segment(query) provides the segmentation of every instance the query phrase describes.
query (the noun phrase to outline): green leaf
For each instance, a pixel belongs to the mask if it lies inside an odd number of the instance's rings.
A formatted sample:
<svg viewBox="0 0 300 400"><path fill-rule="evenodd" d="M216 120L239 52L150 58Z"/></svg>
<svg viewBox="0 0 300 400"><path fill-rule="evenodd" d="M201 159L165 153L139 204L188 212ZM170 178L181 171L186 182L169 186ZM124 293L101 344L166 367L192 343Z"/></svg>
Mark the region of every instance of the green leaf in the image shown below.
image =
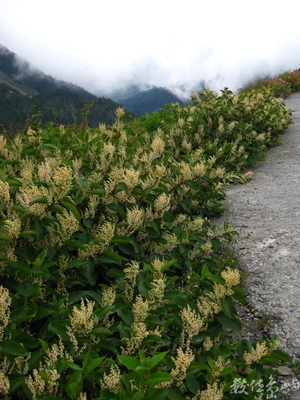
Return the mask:
<svg viewBox="0 0 300 400"><path fill-rule="evenodd" d="M22 154L23 153L27 155L34 155L38 153L38 149L36 148L32 148L34 147L29 148L28 145L25 145L23 146L28 148L22 150Z"/></svg>
<svg viewBox="0 0 300 400"><path fill-rule="evenodd" d="M168 389L168 399L177 400L186 400L186 397L183 397L183 396L180 390L177 386L175 386L175 385Z"/></svg>
<svg viewBox="0 0 300 400"><path fill-rule="evenodd" d="M93 224L92 220L88 219L84 219L83 221L83 225L88 228L91 229L93 225Z"/></svg>
<svg viewBox="0 0 300 400"><path fill-rule="evenodd" d="M210 369L208 365L204 363L195 363L191 364L188 368L189 372L191 369L192 371L196 370L197 371L208 370Z"/></svg>
<svg viewBox="0 0 300 400"><path fill-rule="evenodd" d="M186 199L180 202L180 204L184 211L186 211L187 214L190 214L191 210L191 200L190 198L186 198Z"/></svg>
<svg viewBox="0 0 300 400"><path fill-rule="evenodd" d="M122 261L124 260L124 257L122 257L117 253L111 250L106 250L97 256L97 261L98 260L103 263L107 263L116 264L120 266L122 265Z"/></svg>
<svg viewBox="0 0 300 400"><path fill-rule="evenodd" d="M156 237L161 237L163 232L162 231L161 226L161 222L158 220L156 219L152 221L150 225L152 229L153 229L156 234Z"/></svg>
<svg viewBox="0 0 300 400"><path fill-rule="evenodd" d="M53 310L40 308L37 312L35 317L32 320L32 322L34 322L44 318L52 314L53 314L54 311Z"/></svg>
<svg viewBox="0 0 300 400"><path fill-rule="evenodd" d="M69 260L67 268L69 269L70 268L74 268L82 266L87 264L89 262L86 260L76 260L78 259L70 261Z"/></svg>
<svg viewBox="0 0 300 400"><path fill-rule="evenodd" d="M221 304L223 313L229 318L235 318L235 317L237 314L236 310L234 306L232 298L228 296L227 295L224 299L220 299Z"/></svg>
<svg viewBox="0 0 300 400"><path fill-rule="evenodd" d="M29 200L29 206L31 206L35 204L48 204L48 200L46 196L38 195Z"/></svg>
<svg viewBox="0 0 300 400"><path fill-rule="evenodd" d="M147 361L147 359L142 351L143 350L139 350L138 354L139 353L140 362L141 361L143 365L146 365Z"/></svg>
<svg viewBox="0 0 300 400"><path fill-rule="evenodd" d="M32 270L26 266L28 265L19 261L8 261L7 264L11 267L15 269L23 272L29 275L30 274L32 273Z"/></svg>
<svg viewBox="0 0 300 400"><path fill-rule="evenodd" d="M83 383L83 377L81 372L79 371L75 371L71 376L68 381L67 388L66 388L68 396L72 399L78 398L78 396L82 389Z"/></svg>
<svg viewBox="0 0 300 400"><path fill-rule="evenodd" d="M35 231L31 230L23 230L25 231L21 231L19 234L19 238L24 237L31 236L35 236L37 233Z"/></svg>
<svg viewBox="0 0 300 400"><path fill-rule="evenodd" d="M190 374L189 376L188 374L185 380L186 387L193 393L196 393L200 388L199 384L195 377L195 376Z"/></svg>
<svg viewBox="0 0 300 400"><path fill-rule="evenodd" d="M117 315L122 318L123 321L130 326L133 322L134 320L132 312L128 309L124 307L122 307L119 311L118 309Z"/></svg>
<svg viewBox="0 0 300 400"><path fill-rule="evenodd" d="M223 313L219 313L221 314L218 314L216 318L217 318L218 322L224 326L235 331L239 331L241 328L241 323L238 319L234 318L229 318Z"/></svg>
<svg viewBox="0 0 300 400"><path fill-rule="evenodd" d="M36 276L50 277L51 275L51 274L48 268L45 267L41 268L41 269L37 271L33 271L33 275ZM54 262L48 262L44 264L48 266L49 267L57 264Z"/></svg>
<svg viewBox="0 0 300 400"><path fill-rule="evenodd" d="M99 305L101 302L102 298L100 294L94 291L90 290L86 290L86 291L81 290L79 291L75 291L70 293L69 300L69 304L76 302L82 298L84 299L88 297L90 297L96 301Z"/></svg>
<svg viewBox="0 0 300 400"><path fill-rule="evenodd" d="M102 141L103 140L101 136L98 136L94 138L87 143L92 144L99 142L97 141Z"/></svg>
<svg viewBox="0 0 300 400"><path fill-rule="evenodd" d="M151 369L159 363L168 353L168 351L157 354L157 355L154 356L147 361L148 367Z"/></svg>
<svg viewBox="0 0 300 400"><path fill-rule="evenodd" d="M182 292L174 290L175 291L169 291L165 292L164 299L170 299L168 300L174 299L172 300L177 300L177 302L182 301L186 301L186 295Z"/></svg>
<svg viewBox="0 0 300 400"><path fill-rule="evenodd" d="M121 191L125 191L126 193L128 190L128 186L124 183L126 182L120 182L117 184L117 188L121 190Z"/></svg>
<svg viewBox="0 0 300 400"><path fill-rule="evenodd" d="M26 330L22 330L14 339L16 342L20 343L25 347L28 349L34 349L38 347L39 347L40 343L39 340L36 339L25 331Z"/></svg>
<svg viewBox="0 0 300 400"><path fill-rule="evenodd" d="M134 119L134 117L130 114L127 113L123 114L120 118L120 120L127 119Z"/></svg>
<svg viewBox="0 0 300 400"><path fill-rule="evenodd" d="M37 259L33 262L33 266L34 265L39 268L40 267L42 266L47 256L48 250L49 249L46 249L44 250L40 253L38 255L36 258Z"/></svg>
<svg viewBox="0 0 300 400"><path fill-rule="evenodd" d="M97 278L97 275L94 269L94 265L93 262L88 262L81 267L81 274L85 277L87 282L92 286L94 286L96 282Z"/></svg>
<svg viewBox="0 0 300 400"><path fill-rule="evenodd" d="M124 272L122 270L115 268L109 268L107 271L107 276L110 277L114 278L118 277L122 277L123 279L124 275Z"/></svg>
<svg viewBox="0 0 300 400"><path fill-rule="evenodd" d="M109 330L109 329L105 327L98 326L94 328L93 329L91 332L92 334L97 335L104 335L102 336L112 335L113 333L113 332Z"/></svg>
<svg viewBox="0 0 300 400"><path fill-rule="evenodd" d="M18 284L17 291L18 293L28 298L37 294L40 289L40 287L38 283L35 283L33 284L29 282L24 282L23 284L19 285Z"/></svg>
<svg viewBox="0 0 300 400"><path fill-rule="evenodd" d="M89 375L93 370L94 370L102 363L105 358L106 357L100 357L102 358L97 358L90 360L86 368L85 367L83 371L84 375L85 376Z"/></svg>
<svg viewBox="0 0 300 400"><path fill-rule="evenodd" d="M70 339L68 333L67 335L67 330L65 325L64 325L58 321L51 321L48 326L48 330L62 337L63 340L69 341Z"/></svg>
<svg viewBox="0 0 300 400"><path fill-rule="evenodd" d="M238 286L235 286L231 288L233 292L234 292L233 297L241 303L241 304L246 305L246 302L244 289Z"/></svg>
<svg viewBox="0 0 300 400"><path fill-rule="evenodd" d="M164 264L164 265L161 269L161 271L162 273L169 269L169 268L177 262L177 259L172 259L174 260L171 260Z"/></svg>
<svg viewBox="0 0 300 400"><path fill-rule="evenodd" d="M2 230L0 230L0 240L8 243L12 243L13 241L10 235L4 231Z"/></svg>
<svg viewBox="0 0 300 400"><path fill-rule="evenodd" d="M106 193L105 189L94 189L88 194L93 195L98 195L102 196L100 195L105 195Z"/></svg>
<svg viewBox="0 0 300 400"><path fill-rule="evenodd" d="M146 393L145 398L145 400L162 400L166 399L169 393L168 389L158 388L149 388ZM171 396L172 400L174 399Z"/></svg>
<svg viewBox="0 0 300 400"><path fill-rule="evenodd" d="M4 354L12 355L17 356L28 356L29 354L25 347L22 345L10 339L4 339L1 344L1 349Z"/></svg>
<svg viewBox="0 0 300 400"><path fill-rule="evenodd" d="M66 367L67 367L74 371L82 371L82 367L81 367L70 360L65 360L65 363Z"/></svg>
<svg viewBox="0 0 300 400"><path fill-rule="evenodd" d="M26 211L22 214L21 219L22 221L26 220L26 219L34 217L34 213L30 211Z"/></svg>
<svg viewBox="0 0 300 400"><path fill-rule="evenodd" d="M148 335L144 340L143 338L143 343L142 341L143 346L150 346L148 347L154 348L161 347L166 344L164 340L160 336L156 335Z"/></svg>
<svg viewBox="0 0 300 400"><path fill-rule="evenodd" d="M71 239L64 242L64 246L65 246L70 250L75 250L77 249L86 250L86 248L84 244L78 240L72 239Z"/></svg>
<svg viewBox="0 0 300 400"><path fill-rule="evenodd" d="M143 253L137 240L132 236L131 237L127 239L130 239L130 243L129 241L128 244L124 243L120 243L118 244L118 248L124 253L132 256L137 259L137 261L141 260Z"/></svg>
<svg viewBox="0 0 300 400"><path fill-rule="evenodd" d="M65 209L61 206L57 204L55 204L51 206L47 209L50 211L56 213L62 213L64 210Z"/></svg>
<svg viewBox="0 0 300 400"><path fill-rule="evenodd" d="M49 349L49 345L44 340L40 339L39 340L41 345L45 353L47 354L47 353Z"/></svg>
<svg viewBox="0 0 300 400"><path fill-rule="evenodd" d="M235 372L236 368L232 367L226 367L220 372L220 376L228 375L228 374L232 375Z"/></svg>
<svg viewBox="0 0 300 400"><path fill-rule="evenodd" d="M15 398L11 396L11 394L12 394L21 386L25 383L25 376L22 377L11 379L10 384L10 388L9 393L10 393L10 397L9 397L5 399L10 399Z"/></svg>
<svg viewBox="0 0 300 400"><path fill-rule="evenodd" d="M80 213L78 209L74 203L69 199L65 197L66 198L61 199L60 202L66 209L73 213L77 220L80 221L81 217Z"/></svg>
<svg viewBox="0 0 300 400"><path fill-rule="evenodd" d="M225 281L223 277L222 279L222 277L217 275L212 275L211 273L211 275L207 277L210 280L217 283L224 284Z"/></svg>
<svg viewBox="0 0 300 400"><path fill-rule="evenodd" d="M153 385L153 386L162 382L165 382L174 379L174 376L166 372L161 371L159 372L155 372L150 374L148 378L145 382L145 385L149 386Z"/></svg>
<svg viewBox="0 0 300 400"><path fill-rule="evenodd" d="M123 219L126 219L126 213L124 209L121 205L117 204L111 204L107 205L107 207L108 208L113 211L117 212Z"/></svg>
<svg viewBox="0 0 300 400"><path fill-rule="evenodd" d="M3 161L0 165L0 166L9 165L18 165L19 163L19 161L17 160L7 160ZM8 146L4 146L7 148L8 148Z"/></svg>
<svg viewBox="0 0 300 400"><path fill-rule="evenodd" d="M129 243L130 245L131 241L131 238L129 237L118 236L114 236L112 240L111 239L111 243Z"/></svg>
<svg viewBox="0 0 300 400"><path fill-rule="evenodd" d="M220 240L216 238L212 238L210 241L212 245L213 250L215 251L219 251L223 248L222 247Z"/></svg>
<svg viewBox="0 0 300 400"><path fill-rule="evenodd" d="M117 357L120 363L126 367L127 369L135 371L137 367L143 367L140 361L133 357L127 356L123 356L117 355Z"/></svg>
<svg viewBox="0 0 300 400"><path fill-rule="evenodd" d="M8 181L7 179L7 183L11 186L17 187L17 188L22 186L22 183L17 180L13 179L9 179Z"/></svg>
<svg viewBox="0 0 300 400"><path fill-rule="evenodd" d="M140 392L136 392L131 398L131 400L144 400L144 394Z"/></svg>
<svg viewBox="0 0 300 400"><path fill-rule="evenodd" d="M24 214L26 211L26 209L22 206L18 204L14 204L12 207L13 209L22 214Z"/></svg>
<svg viewBox="0 0 300 400"><path fill-rule="evenodd" d="M280 350L273 350L271 354L275 356L279 359L285 362L291 362L291 360L290 356L286 353Z"/></svg>
<svg viewBox="0 0 300 400"><path fill-rule="evenodd" d="M117 327L118 331L119 331L121 340L124 340L124 338L128 338L129 339L131 335L130 332L130 328L125 323L121 322L120 322Z"/></svg>
<svg viewBox="0 0 300 400"><path fill-rule="evenodd" d="M204 279L210 276L211 276L211 274L209 270L207 265L203 265L202 269L201 270L201 279Z"/></svg>
<svg viewBox="0 0 300 400"><path fill-rule="evenodd" d="M30 320L36 316L37 311L31 309L27 306L23 306L23 308L16 310L12 311L10 317L10 321L15 323L16 322L25 321Z"/></svg>
<svg viewBox="0 0 300 400"><path fill-rule="evenodd" d="M36 220L38 221L32 221L31 225L31 229L35 231L36 233L36 239L39 240L45 239L44 238L45 235L44 228L43 224L41 220ZM24 215L25 217L25 214Z"/></svg>
<svg viewBox="0 0 300 400"><path fill-rule="evenodd" d="M107 349L111 352L116 353L118 353L119 350L121 345L121 341L117 339L113 338L111 339L102 339L99 344L99 347L103 349Z"/></svg>

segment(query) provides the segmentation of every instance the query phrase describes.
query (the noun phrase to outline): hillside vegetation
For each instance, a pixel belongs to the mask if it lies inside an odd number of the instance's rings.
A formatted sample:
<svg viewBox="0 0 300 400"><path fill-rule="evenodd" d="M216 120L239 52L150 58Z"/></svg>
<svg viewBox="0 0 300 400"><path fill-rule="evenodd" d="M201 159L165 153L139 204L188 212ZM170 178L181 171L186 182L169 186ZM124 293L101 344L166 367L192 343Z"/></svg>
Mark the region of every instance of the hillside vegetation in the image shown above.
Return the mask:
<svg viewBox="0 0 300 400"><path fill-rule="evenodd" d="M245 303L240 274L232 254L231 242L237 234L228 222L221 226L211 225L210 218L223 212L224 184L231 182L246 182L252 175L245 170L262 157L266 149L279 143L279 137L292 121L291 112L285 107L282 99L274 96L272 81L262 89L234 94L227 88L219 95L206 89L201 97L196 93L188 106L168 105L164 109L129 123L124 123L124 109L117 109L115 122L110 126L102 124L94 130L88 126L88 106L83 111L83 122L80 126L40 127L37 114L32 116L26 135L17 135L13 139L0 135L0 274L0 393L3 399L76 400L191 400L252 399L275 398L279 385L275 382L276 366L290 361L287 355L278 350L275 339L262 339L258 343L231 342L228 331L240 329L240 322L237 318L234 301ZM289 83L290 91L299 90L298 84ZM286 77L299 77L299 72L289 72Z"/></svg>

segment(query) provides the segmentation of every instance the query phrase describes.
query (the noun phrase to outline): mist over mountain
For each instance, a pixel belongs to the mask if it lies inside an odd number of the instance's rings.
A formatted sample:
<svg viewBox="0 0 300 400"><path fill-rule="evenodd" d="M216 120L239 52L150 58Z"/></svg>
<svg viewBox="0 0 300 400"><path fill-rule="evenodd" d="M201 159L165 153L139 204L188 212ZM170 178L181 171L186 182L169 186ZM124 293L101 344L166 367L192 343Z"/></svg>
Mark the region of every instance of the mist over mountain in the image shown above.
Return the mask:
<svg viewBox="0 0 300 400"><path fill-rule="evenodd" d="M141 86L134 83L110 93L110 98L97 96L75 84L56 79L49 75L45 74L5 47L0 44L0 131L9 127L20 129L24 126L25 122L30 116L30 111L36 103L42 115L42 124L51 122L58 124L79 124L81 120L81 111L84 104L96 101L89 116L89 124L92 128L97 127L100 122L110 125L115 121L115 109L121 106L125 108L128 113L137 116L152 112L162 108L168 103L178 103L183 105L184 101L171 91L165 88L152 87L148 85ZM179 93L183 93L185 88L178 88ZM204 84L198 84L199 88L203 89Z"/></svg>
<svg viewBox="0 0 300 400"><path fill-rule="evenodd" d="M45 74L32 66L27 61L22 59L5 47L0 45L0 130L11 128L20 129L25 125L25 120L30 117L30 111L36 103L42 115L42 122L45 124L51 122L58 124L79 124L81 121L81 111L84 104L96 101L89 116L89 123L91 127L96 127L100 123L112 124L115 119L115 110L121 105L109 98L98 97L78 86L68 82L61 81Z"/></svg>

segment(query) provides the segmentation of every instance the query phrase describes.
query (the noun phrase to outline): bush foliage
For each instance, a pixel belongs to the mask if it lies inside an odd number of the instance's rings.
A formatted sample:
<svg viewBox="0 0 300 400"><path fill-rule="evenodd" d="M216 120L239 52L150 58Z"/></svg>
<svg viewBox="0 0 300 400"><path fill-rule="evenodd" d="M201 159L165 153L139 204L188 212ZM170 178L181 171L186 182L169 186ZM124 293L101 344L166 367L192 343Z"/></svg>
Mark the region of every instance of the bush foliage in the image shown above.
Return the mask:
<svg viewBox="0 0 300 400"><path fill-rule="evenodd" d="M288 71L281 74L272 78L268 77L263 78L263 77L255 79L245 85L240 90L240 92L248 92L254 90L263 90L267 89L276 97L286 98L291 94L300 90L300 70L293 71Z"/></svg>
<svg viewBox="0 0 300 400"><path fill-rule="evenodd" d="M274 370L265 368L287 360L287 356L276 348L276 341L264 339L256 343L230 342L227 330L238 330L240 325L233 301L244 302L239 273L234 261L226 256L227 249L236 233L227 222L222 227L211 224L210 219L223 211L224 185L230 182L245 182L252 176L244 170L262 158L264 150L279 143L278 136L283 133L291 122L291 112L268 89L234 94L226 88L220 95L207 90L201 95L194 94L192 103L184 107L169 105L159 111L128 123L123 123L126 116L121 108L117 110L115 123L111 126L101 125L96 129L89 129L85 114L82 126L56 127L50 124L41 130L34 117L26 134L10 139L0 136L0 271L1 275L0 296L0 394L4 399L75 400L93 399L102 400L225 399L236 398L232 388L237 379L249 385L254 381L271 384L274 393L279 389L273 380ZM239 398L252 399L259 395L250 385L245 392L239 390Z"/></svg>

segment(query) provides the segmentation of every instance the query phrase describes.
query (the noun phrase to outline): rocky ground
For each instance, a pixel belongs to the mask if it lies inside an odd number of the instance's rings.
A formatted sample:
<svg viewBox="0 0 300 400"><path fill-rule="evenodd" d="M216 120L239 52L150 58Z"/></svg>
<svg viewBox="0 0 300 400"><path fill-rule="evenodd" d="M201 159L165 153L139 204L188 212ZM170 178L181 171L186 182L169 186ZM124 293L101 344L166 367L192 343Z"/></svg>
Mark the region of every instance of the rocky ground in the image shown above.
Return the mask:
<svg viewBox="0 0 300 400"><path fill-rule="evenodd" d="M282 144L267 151L264 161L258 163L252 170L254 174L253 180L243 185L232 185L226 189L226 197L225 206L227 210L222 218L212 221L219 225L228 220L240 234L236 247L238 257L241 267L245 274L244 285L248 304L246 308L240 308L240 314L244 327L241 334L244 338L252 340L265 334L269 336L276 335L281 348L290 355L295 365L300 362L300 205L300 93L295 93L285 100L286 107L294 110L293 115L294 124L280 138ZM286 369L282 379L295 379L295 373L290 369ZM291 390L289 399L300 399L300 390Z"/></svg>

